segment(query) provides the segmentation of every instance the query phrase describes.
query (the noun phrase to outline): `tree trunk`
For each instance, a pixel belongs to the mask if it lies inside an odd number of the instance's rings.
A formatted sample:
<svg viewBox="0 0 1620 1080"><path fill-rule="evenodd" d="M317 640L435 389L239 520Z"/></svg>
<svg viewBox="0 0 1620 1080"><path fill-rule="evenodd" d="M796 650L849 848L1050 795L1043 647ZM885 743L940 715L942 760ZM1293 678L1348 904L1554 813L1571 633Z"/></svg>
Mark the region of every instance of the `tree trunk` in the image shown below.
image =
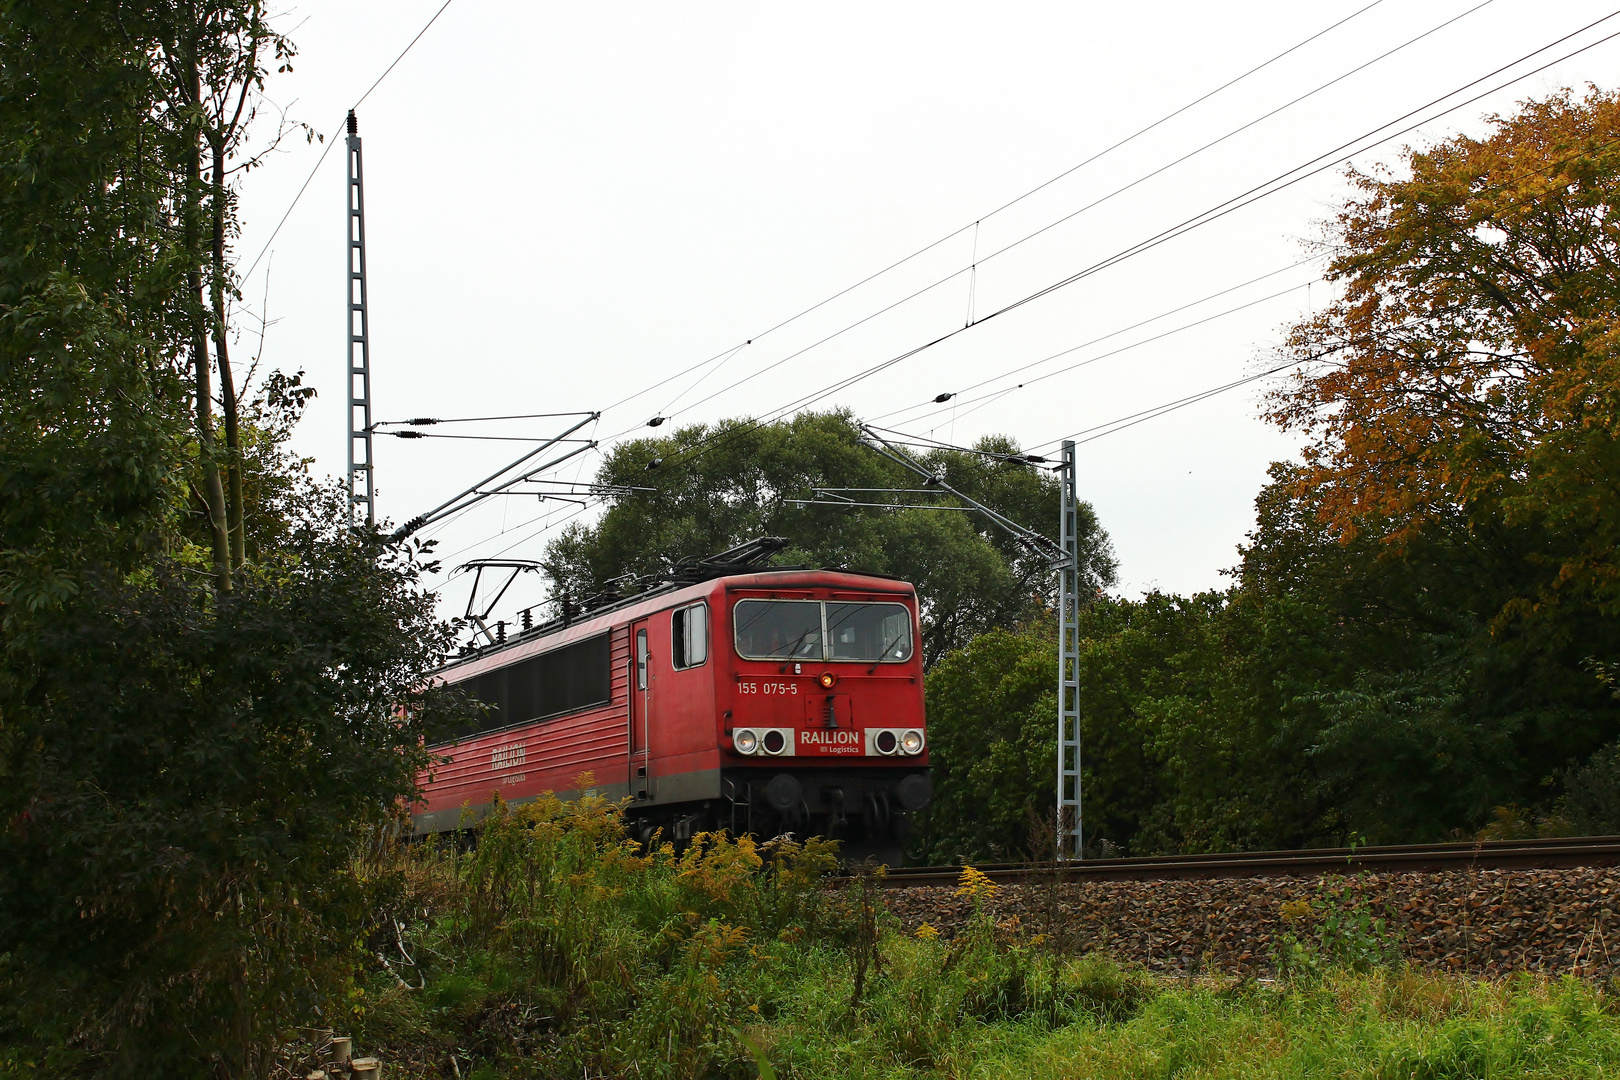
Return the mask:
<svg viewBox="0 0 1620 1080"><path fill-rule="evenodd" d="M226 503L231 565L234 570L245 564L245 520L238 402L229 358L227 324L225 305L225 223L227 194L225 188L225 151L222 139L212 138L212 255L210 296L215 355L219 370L226 443Z"/></svg>
<svg viewBox="0 0 1620 1080"><path fill-rule="evenodd" d="M210 363L203 320L207 309L204 293L199 215L201 148L194 134L188 140L186 155L187 188L183 202L187 251L192 264L188 274L188 287L195 302L192 341L192 359L194 368L199 466L202 473L202 491L209 518L216 589L221 593L230 593L232 586L229 534L223 487L217 461L211 406L212 398ZM186 73L192 102L200 102L201 87L195 48L186 55Z"/></svg>

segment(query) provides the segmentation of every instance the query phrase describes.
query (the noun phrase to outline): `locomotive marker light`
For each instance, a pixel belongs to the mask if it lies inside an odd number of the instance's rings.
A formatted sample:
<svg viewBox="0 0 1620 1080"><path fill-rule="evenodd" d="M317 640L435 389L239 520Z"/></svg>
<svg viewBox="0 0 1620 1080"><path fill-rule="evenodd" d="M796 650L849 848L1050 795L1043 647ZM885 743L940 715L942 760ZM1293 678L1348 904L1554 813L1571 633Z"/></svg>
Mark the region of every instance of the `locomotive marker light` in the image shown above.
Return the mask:
<svg viewBox="0 0 1620 1080"><path fill-rule="evenodd" d="M769 756L794 756L793 729L771 728L764 729L748 728L738 728L733 733L733 746L741 754L752 756L760 755Z"/></svg>
<svg viewBox="0 0 1620 1080"><path fill-rule="evenodd" d="M865 751L868 756L916 756L921 754L926 744L922 730L911 728L867 728L866 733L866 744Z"/></svg>

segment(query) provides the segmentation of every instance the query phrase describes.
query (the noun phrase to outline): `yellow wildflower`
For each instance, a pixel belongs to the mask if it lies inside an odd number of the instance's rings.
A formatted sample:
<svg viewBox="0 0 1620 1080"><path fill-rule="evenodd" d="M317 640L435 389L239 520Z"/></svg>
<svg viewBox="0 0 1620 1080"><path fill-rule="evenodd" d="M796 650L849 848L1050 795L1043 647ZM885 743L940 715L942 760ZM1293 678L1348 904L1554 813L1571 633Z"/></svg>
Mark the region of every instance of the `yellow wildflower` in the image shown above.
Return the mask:
<svg viewBox="0 0 1620 1080"><path fill-rule="evenodd" d="M990 898L999 888L987 875L974 867L965 865L962 869L956 896L965 897L976 904Z"/></svg>
<svg viewBox="0 0 1620 1080"><path fill-rule="evenodd" d="M1301 899L1295 899L1284 902L1280 906L1279 913L1282 919L1291 925L1308 916L1312 910L1309 902Z"/></svg>

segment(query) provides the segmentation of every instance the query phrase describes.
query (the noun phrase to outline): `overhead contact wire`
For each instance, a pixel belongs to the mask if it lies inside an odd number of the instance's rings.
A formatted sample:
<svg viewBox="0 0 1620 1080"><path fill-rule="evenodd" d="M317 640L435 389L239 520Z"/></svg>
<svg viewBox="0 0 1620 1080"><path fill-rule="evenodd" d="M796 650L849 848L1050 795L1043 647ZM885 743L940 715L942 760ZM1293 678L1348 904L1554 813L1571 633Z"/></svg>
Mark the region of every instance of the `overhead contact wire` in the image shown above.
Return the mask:
<svg viewBox="0 0 1620 1080"><path fill-rule="evenodd" d="M606 407L603 411L608 411L754 343L904 265L1022 202L1250 77L1380 5L1384 0L1373 0L1368 4L1130 134L970 222L754 335L744 342L656 382ZM953 274L929 287L937 287L959 275Z"/></svg>
<svg viewBox="0 0 1620 1080"><path fill-rule="evenodd" d="M1620 36L1620 31L1590 43L1398 131L1378 137L1346 155L1310 168L1319 162L1437 104L1466 91L1619 15L1618 9L1468 83L1272 178L1090 266L990 313L972 325L954 328L923 344L838 381L771 412L770 417L752 422L755 428L791 411L814 403L984 323L1221 218L1380 145L1582 53ZM703 448L720 435L716 434L685 452L676 462L688 460L693 454L708 452ZM729 437L740 437L740 432L728 432Z"/></svg>
<svg viewBox="0 0 1620 1080"><path fill-rule="evenodd" d="M1395 47L1255 118L1057 219L982 257L975 256L972 264L958 269L863 318L733 382L681 410L690 411L760 376L765 374L846 333L965 274L974 274L978 265L986 263L1059 226L1106 203L1118 196L1294 106L1495 2L1483 0L1479 4L1423 32ZM986 320L970 317L964 329ZM977 221L950 235L957 235L977 225ZM1095 161L1104 151L1082 164Z"/></svg>

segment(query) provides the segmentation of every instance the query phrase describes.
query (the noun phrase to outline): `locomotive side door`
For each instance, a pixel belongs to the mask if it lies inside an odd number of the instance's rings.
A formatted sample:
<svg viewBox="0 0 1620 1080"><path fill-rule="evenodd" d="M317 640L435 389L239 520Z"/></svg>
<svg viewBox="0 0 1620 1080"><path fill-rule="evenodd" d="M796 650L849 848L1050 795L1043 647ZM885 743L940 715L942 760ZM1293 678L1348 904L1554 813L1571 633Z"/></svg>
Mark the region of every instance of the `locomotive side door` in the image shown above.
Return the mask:
<svg viewBox="0 0 1620 1080"><path fill-rule="evenodd" d="M647 619L630 624L631 648L629 680L628 733L629 761L629 790L633 801L637 803L653 800L655 792L650 753L650 709L651 683L649 629Z"/></svg>

